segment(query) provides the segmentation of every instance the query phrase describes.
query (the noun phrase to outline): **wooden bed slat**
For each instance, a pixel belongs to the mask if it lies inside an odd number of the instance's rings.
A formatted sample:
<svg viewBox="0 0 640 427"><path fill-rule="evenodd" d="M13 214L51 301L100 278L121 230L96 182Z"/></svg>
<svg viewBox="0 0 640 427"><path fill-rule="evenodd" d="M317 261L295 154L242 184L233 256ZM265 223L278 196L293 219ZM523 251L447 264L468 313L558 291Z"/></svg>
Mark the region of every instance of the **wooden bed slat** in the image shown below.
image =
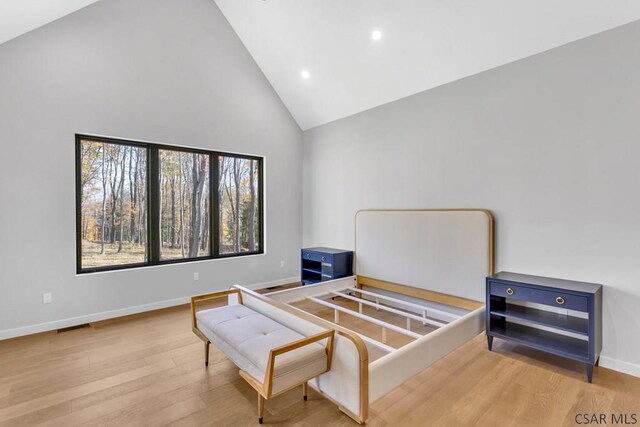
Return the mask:
<svg viewBox="0 0 640 427"><path fill-rule="evenodd" d="M484 306L484 303L464 298L410 286L402 285L394 283L362 276L357 276L357 285L359 289L363 286L368 286L426 300L460 308L471 311Z"/></svg>

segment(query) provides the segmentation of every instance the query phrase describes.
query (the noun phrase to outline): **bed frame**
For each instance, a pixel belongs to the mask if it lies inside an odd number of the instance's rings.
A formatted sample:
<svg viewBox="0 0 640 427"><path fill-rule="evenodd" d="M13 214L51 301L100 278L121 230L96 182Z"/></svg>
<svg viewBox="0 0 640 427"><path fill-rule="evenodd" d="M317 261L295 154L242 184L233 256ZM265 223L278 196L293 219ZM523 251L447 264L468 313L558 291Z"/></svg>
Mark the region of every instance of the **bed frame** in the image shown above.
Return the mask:
<svg viewBox="0 0 640 427"><path fill-rule="evenodd" d="M494 272L494 220L490 211L481 209L437 209L433 210L361 210L355 216L355 230L356 276L268 293L266 298L279 309L334 328L337 332L331 371L308 383L311 387L338 405L340 409L359 423L366 421L370 404L484 330L484 278ZM343 327L346 319L356 319L380 327L380 339ZM390 333L411 338L410 344L391 346L386 339ZM375 312L391 314L404 319L403 326L377 318ZM425 334L415 331L420 325L433 329ZM382 357L370 358L369 349L383 353ZM314 314L307 311L310 304L322 310ZM321 311L326 318L328 312L333 314L332 322L320 316ZM243 288L243 292L255 294Z"/></svg>

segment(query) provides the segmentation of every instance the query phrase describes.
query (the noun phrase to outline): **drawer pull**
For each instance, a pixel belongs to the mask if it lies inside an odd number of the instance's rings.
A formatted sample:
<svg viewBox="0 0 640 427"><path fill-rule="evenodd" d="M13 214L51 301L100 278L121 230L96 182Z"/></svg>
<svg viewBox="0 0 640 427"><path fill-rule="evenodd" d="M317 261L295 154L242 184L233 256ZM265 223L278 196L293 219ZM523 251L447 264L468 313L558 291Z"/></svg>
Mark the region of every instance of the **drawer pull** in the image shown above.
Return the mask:
<svg viewBox="0 0 640 427"><path fill-rule="evenodd" d="M325 256L322 256L321 259L323 261L325 261Z"/></svg>
<svg viewBox="0 0 640 427"><path fill-rule="evenodd" d="M563 305L565 303L565 299L563 297L559 296L557 297L556 298L556 303L560 305Z"/></svg>
<svg viewBox="0 0 640 427"><path fill-rule="evenodd" d="M306 254L306 257L307 259L310 258L310 254Z"/></svg>
<svg viewBox="0 0 640 427"><path fill-rule="evenodd" d="M507 288L506 292L508 295L512 295L514 294L514 290L511 288Z"/></svg>

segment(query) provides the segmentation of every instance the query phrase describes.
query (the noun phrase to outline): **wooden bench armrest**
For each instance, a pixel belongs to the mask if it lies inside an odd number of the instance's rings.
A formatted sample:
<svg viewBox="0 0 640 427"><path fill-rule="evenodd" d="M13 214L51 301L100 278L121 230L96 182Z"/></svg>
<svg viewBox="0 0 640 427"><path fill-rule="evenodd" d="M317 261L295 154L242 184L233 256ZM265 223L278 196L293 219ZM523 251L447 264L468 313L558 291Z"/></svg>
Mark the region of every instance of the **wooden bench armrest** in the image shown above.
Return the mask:
<svg viewBox="0 0 640 427"><path fill-rule="evenodd" d="M196 316L196 305L201 302L220 298L225 297L232 294L237 294L238 296L239 303L242 304L242 295L240 289L230 289L216 292L212 293L204 294L191 297L192 328L197 329Z"/></svg>
<svg viewBox="0 0 640 427"><path fill-rule="evenodd" d="M333 350L334 330L326 330L326 331L307 337L301 339L275 348L270 351L263 387L265 393L267 398L271 395L273 383L273 378L275 370L275 359L278 355L289 352L302 347L322 340L327 339L325 350L327 358L327 367L326 371L330 370Z"/></svg>

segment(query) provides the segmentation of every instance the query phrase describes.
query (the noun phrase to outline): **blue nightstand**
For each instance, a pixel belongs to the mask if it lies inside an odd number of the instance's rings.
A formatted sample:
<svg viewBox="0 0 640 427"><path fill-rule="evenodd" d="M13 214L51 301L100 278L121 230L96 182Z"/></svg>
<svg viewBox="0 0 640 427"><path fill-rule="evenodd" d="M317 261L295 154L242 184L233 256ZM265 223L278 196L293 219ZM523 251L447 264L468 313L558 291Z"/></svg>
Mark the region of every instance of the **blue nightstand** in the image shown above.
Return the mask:
<svg viewBox="0 0 640 427"><path fill-rule="evenodd" d="M486 278L486 330L489 350L491 350L494 337L510 340L534 348L584 363L586 368L588 382L592 381L593 366L597 364L602 347L602 285L506 272L500 272ZM535 303L539 305L571 310L576 313L566 314L527 306L526 303Z"/></svg>
<svg viewBox="0 0 640 427"><path fill-rule="evenodd" d="M303 285L323 281L336 279L352 275L353 252L339 249L320 247L301 249L301 280Z"/></svg>

